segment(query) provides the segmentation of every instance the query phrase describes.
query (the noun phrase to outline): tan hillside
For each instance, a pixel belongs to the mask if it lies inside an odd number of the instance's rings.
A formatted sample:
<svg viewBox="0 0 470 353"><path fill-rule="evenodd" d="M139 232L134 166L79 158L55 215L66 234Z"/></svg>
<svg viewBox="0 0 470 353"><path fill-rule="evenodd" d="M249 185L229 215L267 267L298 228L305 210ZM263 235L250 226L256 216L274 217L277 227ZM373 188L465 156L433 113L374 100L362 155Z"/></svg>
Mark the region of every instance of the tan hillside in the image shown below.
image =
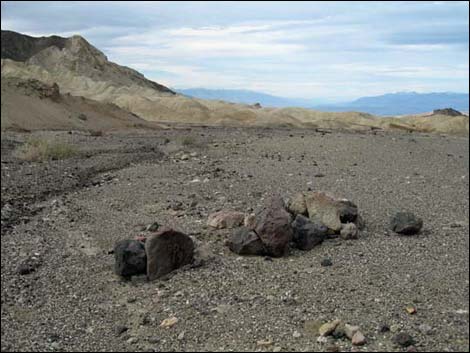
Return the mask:
<svg viewBox="0 0 470 353"><path fill-rule="evenodd" d="M458 134L469 134L469 116L446 116L442 115L401 117L397 118L380 118L369 114L357 112L323 112L300 108L262 108L248 105L209 100L195 99L176 94L166 87L147 79L136 71L108 61L105 55L80 36L68 38L53 37L35 38L8 31L2 31L2 55L1 70L2 78L12 77L26 79L35 79L51 85L57 82L61 92L98 101L115 104L149 121L186 123L212 125L257 126L277 126L312 127L354 130L368 130L375 128Z"/></svg>
<svg viewBox="0 0 470 353"><path fill-rule="evenodd" d="M1 111L1 124L2 130L37 130L41 129L54 130L84 130L99 131L120 130L132 128L158 128L157 124L148 122L125 110L113 104L100 102L84 98L61 94L57 85L48 85L36 80L30 79L26 80L17 78L1 78L1 94L2 98Z"/></svg>

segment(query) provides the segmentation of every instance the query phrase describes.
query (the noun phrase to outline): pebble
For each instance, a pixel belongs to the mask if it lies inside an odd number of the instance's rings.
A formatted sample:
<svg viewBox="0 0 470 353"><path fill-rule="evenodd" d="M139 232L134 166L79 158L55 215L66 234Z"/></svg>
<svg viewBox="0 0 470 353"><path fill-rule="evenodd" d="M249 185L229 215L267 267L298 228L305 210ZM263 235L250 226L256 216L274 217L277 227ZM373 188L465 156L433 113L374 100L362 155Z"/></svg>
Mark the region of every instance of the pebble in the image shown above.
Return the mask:
<svg viewBox="0 0 470 353"><path fill-rule="evenodd" d="M328 267L333 265L332 260L329 258L324 258L321 262L321 266L324 267Z"/></svg>
<svg viewBox="0 0 470 353"><path fill-rule="evenodd" d="M160 327L166 328L170 328L175 325L178 321L179 320L175 317L171 317L171 318L164 319L160 325Z"/></svg>
<svg viewBox="0 0 470 353"><path fill-rule="evenodd" d="M347 337L351 340L352 340L354 335L359 331L359 327L357 326L355 326L347 324L344 326L344 330Z"/></svg>
<svg viewBox="0 0 470 353"><path fill-rule="evenodd" d="M124 326L118 326L115 328L115 332L117 336L118 336L127 331L128 329L128 327Z"/></svg>
<svg viewBox="0 0 470 353"><path fill-rule="evenodd" d="M416 307L415 307L412 305L407 305L405 309L408 314L412 315L416 313L417 311Z"/></svg>
<svg viewBox="0 0 470 353"><path fill-rule="evenodd" d="M273 352L281 352L282 351L282 347L277 346L273 348Z"/></svg>
<svg viewBox="0 0 470 353"><path fill-rule="evenodd" d="M129 344L136 344L138 342L138 338L136 337L133 337L129 338L126 342Z"/></svg>
<svg viewBox="0 0 470 353"><path fill-rule="evenodd" d="M294 331L293 336L295 338L300 338L301 336L301 335L298 331Z"/></svg>
<svg viewBox="0 0 470 353"><path fill-rule="evenodd" d="M359 331L357 331L352 338L351 342L352 342L353 345L358 346L363 345L366 343L366 339L364 335Z"/></svg>
<svg viewBox="0 0 470 353"><path fill-rule="evenodd" d="M272 345L273 344L272 340L261 340L257 341L257 346L260 347L268 347Z"/></svg>
<svg viewBox="0 0 470 353"><path fill-rule="evenodd" d="M319 332L320 336L327 336L333 333L336 328L341 322L340 320L334 320L334 321L324 324L319 328Z"/></svg>

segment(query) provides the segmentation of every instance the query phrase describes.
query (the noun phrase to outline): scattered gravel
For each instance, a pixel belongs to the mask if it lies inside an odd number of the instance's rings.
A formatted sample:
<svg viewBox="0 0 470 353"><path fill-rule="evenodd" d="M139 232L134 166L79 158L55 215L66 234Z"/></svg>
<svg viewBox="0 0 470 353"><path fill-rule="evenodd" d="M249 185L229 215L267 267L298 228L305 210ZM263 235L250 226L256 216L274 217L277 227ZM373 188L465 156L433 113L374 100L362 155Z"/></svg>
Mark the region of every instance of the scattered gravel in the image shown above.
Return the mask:
<svg viewBox="0 0 470 353"><path fill-rule="evenodd" d="M469 143L467 138L398 133L359 134L336 132L325 134L311 130L274 129L194 128L165 130L137 135L116 134L93 137L78 133L46 132L38 134L77 144L83 153L69 160L34 163L18 161L11 152L31 135L2 133L1 194L2 217L1 244L1 312L2 350L67 351L250 351L258 349L257 342L273 342L267 349L278 351L347 351L353 349L351 342L331 336L318 338L318 330L307 330L307 322L327 323L336 319L359 326L367 341L360 349L364 351L403 351L392 338L403 331L412 336L414 349L421 351L467 351L469 342L469 236ZM267 197L276 193L288 198L309 190L328 192L354 201L367 224L357 239L345 241L338 237L330 237L310 251L291 250L286 256L266 261L264 257L241 256L231 252L225 244L232 230L206 227L208 215L226 208L249 214L260 209ZM212 255L200 266L184 267L159 280L148 283L144 274L125 280L115 275L113 249L117 240L133 239L154 222L180 230L208 248ZM389 217L402 210L410 210L423 219L423 230L412 237L390 236ZM33 257L40 259L40 265L27 275L18 274L19 265ZM182 145L179 141L187 135L195 137L194 145ZM335 259L332 267L318 266L324 257ZM404 309L410 303L418 309L415 315L409 315ZM161 322L173 318L179 319L170 327L160 327ZM385 323L393 332L376 329ZM120 327L127 327L117 337Z"/></svg>

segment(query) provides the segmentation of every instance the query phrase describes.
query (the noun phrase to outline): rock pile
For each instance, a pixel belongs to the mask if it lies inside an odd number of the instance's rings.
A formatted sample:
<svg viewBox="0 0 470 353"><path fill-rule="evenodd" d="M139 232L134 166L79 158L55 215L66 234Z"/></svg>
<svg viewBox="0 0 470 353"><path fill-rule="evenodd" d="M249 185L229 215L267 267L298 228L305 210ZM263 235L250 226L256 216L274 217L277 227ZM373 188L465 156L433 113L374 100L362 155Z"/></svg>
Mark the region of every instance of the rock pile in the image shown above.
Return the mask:
<svg viewBox="0 0 470 353"><path fill-rule="evenodd" d="M300 193L294 196L290 203L286 206L283 200L279 195L275 195L268 199L263 209L254 216L250 215L245 218L245 227L238 228L232 234L227 244L232 251L241 255L256 255L278 257L285 255L291 244L301 250L310 250L324 241L329 234L340 234L343 239L356 239L358 235L358 230L363 228L363 222L359 215L357 206L349 200L336 198L331 195L320 192L311 192L306 194Z"/></svg>
<svg viewBox="0 0 470 353"><path fill-rule="evenodd" d="M136 240L124 240L116 243L114 250L115 262L115 273L120 276L125 277L146 274L149 280L155 280L185 265L191 264L194 259L195 246L193 241L190 237L183 233L167 227L160 228L154 223L146 228L150 233L149 237L143 236L138 236Z"/></svg>

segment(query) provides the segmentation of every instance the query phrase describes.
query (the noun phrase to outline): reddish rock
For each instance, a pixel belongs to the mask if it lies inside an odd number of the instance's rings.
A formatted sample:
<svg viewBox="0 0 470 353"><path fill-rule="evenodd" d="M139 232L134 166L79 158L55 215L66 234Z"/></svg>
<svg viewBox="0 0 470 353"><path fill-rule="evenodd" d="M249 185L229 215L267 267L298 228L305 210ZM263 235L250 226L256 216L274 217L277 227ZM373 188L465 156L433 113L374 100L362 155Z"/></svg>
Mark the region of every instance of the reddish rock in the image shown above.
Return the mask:
<svg viewBox="0 0 470 353"><path fill-rule="evenodd" d="M287 252L289 244L293 235L291 224L292 218L290 214L285 208L284 203L281 197L276 195L272 197L268 200L264 209L256 215L256 225L254 231L260 238L264 245L268 255L275 257L281 257Z"/></svg>
<svg viewBox="0 0 470 353"><path fill-rule="evenodd" d="M162 229L148 237L145 244L145 249L147 256L147 275L149 280L153 280L163 276L185 265L192 263L194 254L194 244L191 238L183 233L177 231L170 228L162 228Z"/></svg>

